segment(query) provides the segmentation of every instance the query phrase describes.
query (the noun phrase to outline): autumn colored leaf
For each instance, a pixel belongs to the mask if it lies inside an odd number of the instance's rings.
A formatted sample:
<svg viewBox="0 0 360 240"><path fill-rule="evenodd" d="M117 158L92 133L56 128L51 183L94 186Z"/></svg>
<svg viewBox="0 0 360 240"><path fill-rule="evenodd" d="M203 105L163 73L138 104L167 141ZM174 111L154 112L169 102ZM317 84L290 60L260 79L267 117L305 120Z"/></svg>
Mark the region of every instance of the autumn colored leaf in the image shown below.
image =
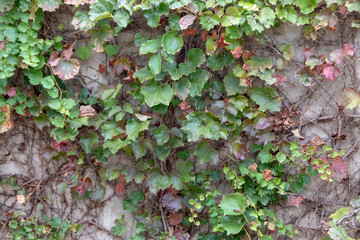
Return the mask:
<svg viewBox="0 0 360 240"><path fill-rule="evenodd" d="M126 176L122 174L119 174L117 182L115 186L115 192L118 194L123 194L125 189L126 181Z"/></svg>
<svg viewBox="0 0 360 240"><path fill-rule="evenodd" d="M206 42L205 41L207 40L208 32L204 30L203 30L201 34L201 37L202 41Z"/></svg>
<svg viewBox="0 0 360 240"><path fill-rule="evenodd" d="M9 89L7 85L6 88L7 86L7 90L6 94L10 97L12 97L16 95L16 88L14 87L9 87Z"/></svg>
<svg viewBox="0 0 360 240"><path fill-rule="evenodd" d="M340 70L335 66L331 64L327 63L326 63L317 67L317 72L318 72L322 75L323 75L327 78L329 82L335 80L335 77L339 75L340 74Z"/></svg>
<svg viewBox="0 0 360 240"><path fill-rule="evenodd" d="M84 106L80 106L80 112L79 117L89 117L96 116L97 114L97 112L89 105L82 105Z"/></svg>
<svg viewBox="0 0 360 240"><path fill-rule="evenodd" d="M4 49L5 45L5 39L4 41L0 41L0 51Z"/></svg>
<svg viewBox="0 0 360 240"><path fill-rule="evenodd" d="M242 55L243 54L243 50L241 46L239 46L230 52L232 53L232 54L234 58L240 58Z"/></svg>
<svg viewBox="0 0 360 240"><path fill-rule="evenodd" d="M181 213L170 213L168 217L168 222L172 225L178 225L182 222L183 216Z"/></svg>
<svg viewBox="0 0 360 240"><path fill-rule="evenodd" d="M98 72L102 74L103 73L105 73L106 69L106 68L103 64L99 64L98 68Z"/></svg>
<svg viewBox="0 0 360 240"><path fill-rule="evenodd" d="M241 143L240 143L235 142L231 144L231 150L234 155L235 155L236 159L245 160L248 156L248 150L246 145Z"/></svg>
<svg viewBox="0 0 360 240"><path fill-rule="evenodd" d="M334 158L333 159L331 163L331 164L334 168L334 170L340 174L340 175L345 176L348 174L346 173L348 168L347 163L339 156L338 156Z"/></svg>
<svg viewBox="0 0 360 240"><path fill-rule="evenodd" d="M10 106L8 105L3 106L5 107L0 108L0 114L3 113L5 113L5 120L1 123L0 128L0 133L3 133L13 128L14 127L14 123L10 116Z"/></svg>
<svg viewBox="0 0 360 240"><path fill-rule="evenodd" d="M274 76L275 80L276 78L276 83L275 81L274 85L278 85L285 82L286 80L286 76L282 76L277 74L275 75Z"/></svg>
<svg viewBox="0 0 360 240"><path fill-rule="evenodd" d="M59 58L60 54L59 52L55 51L53 51L50 56L50 58L49 58L47 63L52 67L54 67L58 65L60 60Z"/></svg>
<svg viewBox="0 0 360 240"><path fill-rule="evenodd" d="M17 196L16 194L16 199L19 204L22 205L24 204L26 199L25 197L26 196L22 194L18 194Z"/></svg>
<svg viewBox="0 0 360 240"><path fill-rule="evenodd" d="M258 167L256 163L252 163L254 164L249 165L249 167L248 167L251 171L255 171L257 168Z"/></svg>
<svg viewBox="0 0 360 240"><path fill-rule="evenodd" d="M268 169L266 169L261 173L263 173L263 177L266 181L270 181L268 180L272 179L273 175L272 177L272 171Z"/></svg>
<svg viewBox="0 0 360 240"><path fill-rule="evenodd" d="M218 42L217 45L218 48L223 48L229 45L230 44L226 42L224 38L225 37L221 37Z"/></svg>
<svg viewBox="0 0 360 240"><path fill-rule="evenodd" d="M70 59L70 61L66 61L65 59L61 59L57 65L53 68L53 73L59 76L60 79L64 80L68 80L74 77L79 72L80 68L80 64L78 60L74 59Z"/></svg>
<svg viewBox="0 0 360 240"><path fill-rule="evenodd" d="M301 195L289 195L288 197L288 201L289 205L290 205L294 206L299 207L299 206L303 199L303 196Z"/></svg>
<svg viewBox="0 0 360 240"><path fill-rule="evenodd" d="M80 195L78 196L83 196L85 193L85 187L83 183L78 184L75 188L75 191Z"/></svg>
<svg viewBox="0 0 360 240"><path fill-rule="evenodd" d="M64 0L65 5L66 4L73 5L77 6L86 4L90 4L94 3L94 0Z"/></svg>
<svg viewBox="0 0 360 240"><path fill-rule="evenodd" d="M71 56L72 56L73 52L73 43L69 43L71 42L68 43L64 46L62 51L60 57L66 59L64 60L69 61Z"/></svg>
<svg viewBox="0 0 360 240"><path fill-rule="evenodd" d="M308 58L309 57L315 55L315 49L313 48L304 48L301 54L301 55L304 59L304 61L305 63Z"/></svg>
<svg viewBox="0 0 360 240"><path fill-rule="evenodd" d="M58 143L58 142L54 140L52 143L52 147L58 151L61 152L67 152L71 150L72 149L72 145L70 144L66 141L62 141Z"/></svg>
<svg viewBox="0 0 360 240"><path fill-rule="evenodd" d="M181 109L182 110L184 110L191 109L191 105L190 105L186 102L184 101L180 103L179 106Z"/></svg>
<svg viewBox="0 0 360 240"><path fill-rule="evenodd" d="M62 2L61 0L38 0L37 5L38 3L38 7L42 8L45 11L50 11L50 12L54 11L59 7Z"/></svg>
<svg viewBox="0 0 360 240"><path fill-rule="evenodd" d="M181 30L183 30L187 29L190 25L192 25L194 21L196 18L197 17L192 14L187 14L189 15L186 15L180 19L179 23Z"/></svg>
<svg viewBox="0 0 360 240"><path fill-rule="evenodd" d="M196 32L196 30L194 29L190 29L185 31L185 36L191 36L189 35L195 36Z"/></svg>
<svg viewBox="0 0 360 240"><path fill-rule="evenodd" d="M354 54L354 49L352 44L350 43L346 44L344 44L341 49L337 49L332 52L331 51L330 57L330 61L334 62L337 64L343 63L342 62L344 57L350 55L348 56L353 56Z"/></svg>
<svg viewBox="0 0 360 240"><path fill-rule="evenodd" d="M348 109L352 109L360 105L360 94L353 88L347 88L344 93L344 98L345 108Z"/></svg>

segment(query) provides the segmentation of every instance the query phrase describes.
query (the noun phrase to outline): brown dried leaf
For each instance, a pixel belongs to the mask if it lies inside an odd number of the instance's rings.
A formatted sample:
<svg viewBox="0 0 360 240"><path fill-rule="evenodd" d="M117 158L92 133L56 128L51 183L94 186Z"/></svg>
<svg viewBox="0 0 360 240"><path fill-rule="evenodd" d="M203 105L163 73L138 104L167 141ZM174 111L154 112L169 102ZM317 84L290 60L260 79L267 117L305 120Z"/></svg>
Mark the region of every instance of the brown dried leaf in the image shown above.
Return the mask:
<svg viewBox="0 0 360 240"><path fill-rule="evenodd" d="M248 166L250 167L248 167L251 171L255 171L257 168L257 164L255 163L252 164Z"/></svg>
<svg viewBox="0 0 360 240"><path fill-rule="evenodd" d="M18 195L16 196L17 202L21 205L23 205L25 202L25 196L21 194L22 195Z"/></svg>
<svg viewBox="0 0 360 240"><path fill-rule="evenodd" d="M10 116L10 107L9 105L5 105L2 109L0 106L0 114L4 112L5 114L5 119L0 126L0 133L3 133L13 128L14 127L14 123Z"/></svg>
<svg viewBox="0 0 360 240"><path fill-rule="evenodd" d="M291 131L294 135L295 137L301 140L304 140L304 137L301 136L300 131L299 129L296 129Z"/></svg>
<svg viewBox="0 0 360 240"><path fill-rule="evenodd" d="M168 222L172 225L177 225L181 223L183 218L183 215L180 213L170 213L168 217Z"/></svg>
<svg viewBox="0 0 360 240"><path fill-rule="evenodd" d="M126 181L126 176L122 174L121 173L118 177L118 180L115 187L115 192L118 194L123 194L125 189Z"/></svg>
<svg viewBox="0 0 360 240"><path fill-rule="evenodd" d="M80 106L80 112L79 117L89 117L96 116L97 114L97 113L90 105L86 105L84 106Z"/></svg>
<svg viewBox="0 0 360 240"><path fill-rule="evenodd" d="M273 175L272 177L272 171L268 169L266 169L261 173L263 173L263 177L266 181L270 181L268 180L272 179Z"/></svg>

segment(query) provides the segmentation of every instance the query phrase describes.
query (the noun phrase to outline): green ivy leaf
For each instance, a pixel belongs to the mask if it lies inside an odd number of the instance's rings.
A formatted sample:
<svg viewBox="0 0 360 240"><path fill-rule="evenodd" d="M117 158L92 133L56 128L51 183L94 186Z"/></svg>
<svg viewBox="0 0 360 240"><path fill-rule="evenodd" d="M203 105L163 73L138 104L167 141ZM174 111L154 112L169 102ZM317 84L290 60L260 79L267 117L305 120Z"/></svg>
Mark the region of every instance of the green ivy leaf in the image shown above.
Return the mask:
<svg viewBox="0 0 360 240"><path fill-rule="evenodd" d="M243 228L246 222L243 218L236 216L224 216L219 218L219 226L221 226L226 231L228 235L233 234L238 234Z"/></svg>
<svg viewBox="0 0 360 240"><path fill-rule="evenodd" d="M271 112L280 111L281 107L281 99L273 88L269 87L266 87L262 88L258 88L253 90L250 96L253 101L260 106L258 110L263 111L269 110Z"/></svg>
<svg viewBox="0 0 360 240"><path fill-rule="evenodd" d="M207 141L204 140L200 142L195 149L194 153L195 157L196 155L200 161L200 163L211 162L215 165L218 161L219 156L215 150L211 149L210 145L211 144Z"/></svg>
<svg viewBox="0 0 360 240"><path fill-rule="evenodd" d="M152 56L149 61L149 67L151 71L154 74L152 75L156 75L160 73L161 71L161 56L160 54L156 54Z"/></svg>
<svg viewBox="0 0 360 240"><path fill-rule="evenodd" d="M92 147L94 144L98 142L98 136L95 132L91 132L90 134L85 136L81 136L79 141L80 143L83 147L86 153L91 153Z"/></svg>
<svg viewBox="0 0 360 240"><path fill-rule="evenodd" d="M79 10L74 14L72 21L72 24L75 28L80 30L86 32L92 28L95 24L93 21L91 21L87 13L87 12Z"/></svg>
<svg viewBox="0 0 360 240"><path fill-rule="evenodd" d="M308 14L312 12L317 6L317 0L297 0L297 2L295 3L300 9L303 14Z"/></svg>
<svg viewBox="0 0 360 240"><path fill-rule="evenodd" d="M205 62L206 61L204 52L203 51L203 50L196 48L191 48L187 53L188 60L192 63L193 67L195 68L199 66Z"/></svg>
<svg viewBox="0 0 360 240"><path fill-rule="evenodd" d="M146 81L150 80L154 78L154 76L149 67L147 66L145 67L144 67L138 70L134 73L133 78L138 78L140 81L142 83Z"/></svg>
<svg viewBox="0 0 360 240"><path fill-rule="evenodd" d="M128 12L124 9L120 9L112 16L114 20L118 25L121 28L125 28L130 22L130 17Z"/></svg>
<svg viewBox="0 0 360 240"><path fill-rule="evenodd" d="M160 18L163 14L168 14L169 11L168 6L168 5L164 3L160 3L157 8L154 6L153 8L144 10L143 13L144 16L147 20L148 25L153 28L159 26Z"/></svg>
<svg viewBox="0 0 360 240"><path fill-rule="evenodd" d="M106 54L110 57L111 57L118 53L119 49L119 46L117 45L106 45L105 50Z"/></svg>
<svg viewBox="0 0 360 240"><path fill-rule="evenodd" d="M211 73L206 70L201 69L197 69L195 72L191 73L190 77L190 81L192 84L190 91L190 96L192 97L196 96L200 96L202 95L202 91L204 87L205 84L211 76Z"/></svg>
<svg viewBox="0 0 360 240"><path fill-rule="evenodd" d="M161 83L157 81L151 80L147 85L143 85L141 88L141 92L144 96L145 98L145 102L151 107L152 107L159 104L163 104L167 106L168 106L173 96L173 91L169 84L166 83L161 85Z"/></svg>
<svg viewBox="0 0 360 240"><path fill-rule="evenodd" d="M15 2L15 0L4 0L0 1L0 12L2 12L9 11L13 6Z"/></svg>
<svg viewBox="0 0 360 240"><path fill-rule="evenodd" d="M90 51L88 47L86 46L81 47L77 48L77 54L83 61L84 59L84 61L88 59L90 55Z"/></svg>
<svg viewBox="0 0 360 240"><path fill-rule="evenodd" d="M123 132L122 128L118 126L116 122L112 121L108 121L101 127L102 129L102 135L104 138L104 140L112 139L114 137L123 134Z"/></svg>
<svg viewBox="0 0 360 240"><path fill-rule="evenodd" d="M343 216L347 215L350 211L351 210L347 207L343 207L339 209L334 213L329 216L329 219L330 217L333 221L337 222L336 221L340 220Z"/></svg>
<svg viewBox="0 0 360 240"><path fill-rule="evenodd" d="M158 145L162 145L168 142L170 137L168 127L165 125L163 124L158 127L154 127L152 130L154 138L155 138Z"/></svg>
<svg viewBox="0 0 360 240"><path fill-rule="evenodd" d="M59 7L62 2L61 0L38 0L37 3L38 7L42 8L45 11L50 11L50 12L54 11Z"/></svg>
<svg viewBox="0 0 360 240"><path fill-rule="evenodd" d="M193 67L192 63L188 62L182 63L180 63L178 69L177 66L176 62L169 63L171 62L165 62L163 66L164 71L166 71L171 75L171 79L176 80L178 80L181 76L186 75L186 76L190 74L194 68Z"/></svg>
<svg viewBox="0 0 360 240"><path fill-rule="evenodd" d="M108 24L105 24L101 25L100 29L93 29L90 31L91 35L91 42L92 46L96 52L102 52L105 50L103 45L104 45L105 42L111 40L113 36L113 28Z"/></svg>
<svg viewBox="0 0 360 240"><path fill-rule="evenodd" d="M151 120L146 120L148 121L141 122L135 119L131 119L127 122L126 127L126 132L128 136L129 139L135 141L138 136L139 133L143 131L148 129L149 123L150 125Z"/></svg>
<svg viewBox="0 0 360 240"><path fill-rule="evenodd" d="M30 69L28 70L23 70L24 75L29 78L29 80L32 85L36 85L40 84L41 80L42 82L43 75L41 71L36 69Z"/></svg>
<svg viewBox="0 0 360 240"><path fill-rule="evenodd" d="M240 84L239 78L235 76L231 71L230 73L226 75L223 81L224 81L224 86L228 96L230 96L234 95L238 93L240 93L240 94L244 92L244 87L241 87Z"/></svg>
<svg viewBox="0 0 360 240"><path fill-rule="evenodd" d="M269 28L274 25L276 16L273 10L269 7L263 7L265 8L261 8L259 15L259 21L266 27L264 28Z"/></svg>
<svg viewBox="0 0 360 240"><path fill-rule="evenodd" d="M155 53L159 51L160 47L160 42L157 40L148 40L141 44L139 51L140 54L143 55L149 53Z"/></svg>
<svg viewBox="0 0 360 240"><path fill-rule="evenodd" d="M170 187L171 183L171 176L167 173L166 172L163 176L161 173L160 169L156 168L152 168L149 173L147 179L147 183L149 187L149 191L154 194L158 194L157 193L160 189L164 189Z"/></svg>
<svg viewBox="0 0 360 240"><path fill-rule="evenodd" d="M183 45L183 40L181 36L178 36L178 35L177 31L173 31L175 30L171 31L170 31L163 35L162 41L161 42L164 49L166 51L170 54L174 54L180 50Z"/></svg>
<svg viewBox="0 0 360 240"><path fill-rule="evenodd" d="M174 82L173 83L173 88L177 97L183 101L185 101L189 95L190 94L191 82L186 78L181 78L180 81Z"/></svg>
<svg viewBox="0 0 360 240"><path fill-rule="evenodd" d="M234 194L229 194L224 196L219 206L223 211L224 213L224 215L236 215L234 216L242 215L245 211L248 206L247 199L240 193L232 193Z"/></svg>
<svg viewBox="0 0 360 240"><path fill-rule="evenodd" d="M103 0L97 0L97 1L92 4L91 4L89 12L90 20L93 21L98 21L102 19L111 17L111 15L113 11L113 3L112 5L111 1Z"/></svg>
<svg viewBox="0 0 360 240"><path fill-rule="evenodd" d="M105 187L103 186L99 187L97 187L93 188L89 196L90 199L94 201L99 200L103 198L105 194Z"/></svg>

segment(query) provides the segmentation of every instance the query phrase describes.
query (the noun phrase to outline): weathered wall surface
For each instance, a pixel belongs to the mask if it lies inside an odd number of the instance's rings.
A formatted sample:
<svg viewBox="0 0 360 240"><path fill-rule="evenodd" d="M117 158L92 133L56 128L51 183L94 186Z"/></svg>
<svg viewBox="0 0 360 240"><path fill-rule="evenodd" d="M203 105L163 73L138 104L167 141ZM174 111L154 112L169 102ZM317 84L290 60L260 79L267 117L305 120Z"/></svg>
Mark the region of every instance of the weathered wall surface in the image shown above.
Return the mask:
<svg viewBox="0 0 360 240"><path fill-rule="evenodd" d="M360 90L360 62L359 58L360 42L360 33L352 31L348 22L344 22L336 31L321 32L317 42L304 40L301 27L285 24L267 33L268 37L272 39L274 44L286 43L292 45L295 53L294 60L287 64L286 68L278 73L287 76L286 82L278 86L278 92L282 95L284 106L289 107L297 105L300 113L293 119L296 123L293 129L299 129L306 142L318 136L327 143L346 152L350 152L345 159L349 167L349 176L345 179L337 175L334 176L334 183L328 183L316 178L303 190L304 200L299 208L289 206L286 201L274 206L279 218L283 218L285 223L291 223L300 230L300 235L294 239L321 239L323 235L321 223L338 208L349 205L350 201L358 198L360 191L360 151L356 145L360 141L359 108L350 111L346 109L345 114L353 114L349 116L340 113L338 107L343 105L343 92L345 88L350 87ZM24 181L32 181L39 190L37 194L48 196L48 200L42 202L28 201L24 207L17 202L15 193L9 185L4 184L0 185L0 200L2 213L12 210L22 210L29 214L37 216L46 213L51 216L59 216L73 223L84 223L84 230L76 234L70 235L68 239L89 240L87 239L102 240L118 239L111 234L111 227L115 225L113 221L125 213L128 232L121 239L129 239L135 229L135 217L122 209L122 197L114 193L114 186L106 185L106 196L102 201L98 202L76 200L72 198L69 189L59 194L56 188L56 180L62 177L59 170L64 162L58 161L45 161L44 151L51 143L48 133L39 130L30 122L26 124L27 119L18 119L13 130L0 135L0 178L5 178L13 174ZM312 87L305 87L295 77L295 72L301 67L303 60L300 54L304 47L315 47L317 54L324 54L328 56L334 49L340 48L345 43L353 43L355 51L355 55L352 61L347 60L343 62L341 74L334 82L316 81ZM112 84L121 81L109 72L101 75L98 71L99 64L106 64L106 56L92 51L89 60L81 61L81 73L77 76L77 80L71 80L66 83L75 86L85 85L94 93L99 84ZM138 48L133 45L133 39L136 32L140 32L151 36L153 30L147 28L145 23L140 21L132 27L121 32L115 43L120 46L120 52L130 55L140 64L143 59L138 56ZM57 11L52 22L53 29L57 29L59 23L64 24L64 30L70 38L78 34L71 25L69 13L65 11ZM256 50L259 55L271 56L275 62L278 53L269 45L251 42L246 47ZM110 162L119 166L126 162L131 164L131 159L124 155L118 154ZM89 177L93 178L97 177L93 170L88 168ZM85 41L78 41L74 47L89 44ZM296 140L293 136L285 136L290 140ZM345 134L345 138L340 136Z"/></svg>

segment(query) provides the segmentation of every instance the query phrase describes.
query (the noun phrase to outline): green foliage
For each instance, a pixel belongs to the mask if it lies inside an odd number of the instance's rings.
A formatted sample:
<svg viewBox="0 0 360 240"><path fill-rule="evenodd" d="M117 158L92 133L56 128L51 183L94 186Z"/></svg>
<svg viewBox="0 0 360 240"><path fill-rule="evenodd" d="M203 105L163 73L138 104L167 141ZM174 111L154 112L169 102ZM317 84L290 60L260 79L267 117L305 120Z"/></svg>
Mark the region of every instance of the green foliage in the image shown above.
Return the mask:
<svg viewBox="0 0 360 240"><path fill-rule="evenodd" d="M93 186L90 178L82 174L90 158L94 165L103 164L97 170L101 180L114 182L116 194L124 194L123 208L138 215L136 234L130 239L145 239L149 235L161 239L171 239L168 232L157 233L145 227L145 222L159 212L146 209L151 193L159 201L156 207L167 209L165 218L173 226L182 224L183 233L209 223L213 232L198 239L236 239L252 230L263 239L272 239L266 232L275 231L292 238L296 231L275 217L275 213L265 207L302 190L317 175L331 183L333 174L346 175L347 164L341 157L345 153L334 151L330 147L312 143L300 148L296 143L274 142L280 128L271 121L281 109L281 98L272 85L279 84L286 78L276 74L272 58L254 52L246 46L244 36L266 42L265 30L285 22L304 26L304 36L315 41L321 29L336 27L338 9L345 6L349 13L359 12L359 4L353 1L326 1L320 5L317 0L245 1L172 1L98 0L81 10L74 8L73 27L90 35L89 46L99 53L106 54L111 60L99 66L98 73L107 75L109 70L124 83L113 86L99 85L92 94L86 89L68 89L64 82L76 77L80 70L80 62L72 56L74 42L66 43L62 36L56 36L52 39L42 39L41 31L44 15L59 8L63 3L59 0L18 1L6 0L0 2L0 11L5 12L0 18L0 115L1 131L9 131L13 125L10 113L33 117L39 129L50 128L54 151L49 154L49 159L66 159L63 181L59 187L69 187L77 199L99 201L106 194L102 182ZM308 87L316 79L334 81L340 72L338 67L344 59L354 55L352 44L345 44L332 52L329 57L317 56L312 49L303 49L304 65L295 76ZM121 30L128 27L136 11L141 11L149 26L162 34L151 38L136 33L134 41L144 59L148 59L148 63L141 67L130 57L125 56L114 40ZM44 228L52 228L46 237L51 240L65 235L73 225L57 217L40 227L31 218L27 223L15 216L7 225L14 230L11 237L19 240L18 234L34 234L39 240ZM107 159L119 151L134 156L134 163L120 167L106 165ZM294 55L291 44L280 43L277 50L280 56L275 67L280 70ZM329 235L335 239L344 239L347 233L335 223L348 211L343 209L330 216L333 220ZM345 107L352 109L360 104L359 94L350 87L345 93ZM126 219L122 216L111 230L116 237L127 232L125 224ZM75 50L82 61L90 58L90 48L82 45ZM220 180L232 188L233 193L225 194L218 188ZM15 84L11 77L24 76L24 86ZM139 187L127 195L127 183ZM297 176L289 176L288 171L296 167ZM6 182L18 189L17 183L10 179ZM29 94L20 89L34 89ZM359 24L354 20L354 28ZM249 142L257 142L250 147ZM293 205L301 204L297 200Z"/></svg>

